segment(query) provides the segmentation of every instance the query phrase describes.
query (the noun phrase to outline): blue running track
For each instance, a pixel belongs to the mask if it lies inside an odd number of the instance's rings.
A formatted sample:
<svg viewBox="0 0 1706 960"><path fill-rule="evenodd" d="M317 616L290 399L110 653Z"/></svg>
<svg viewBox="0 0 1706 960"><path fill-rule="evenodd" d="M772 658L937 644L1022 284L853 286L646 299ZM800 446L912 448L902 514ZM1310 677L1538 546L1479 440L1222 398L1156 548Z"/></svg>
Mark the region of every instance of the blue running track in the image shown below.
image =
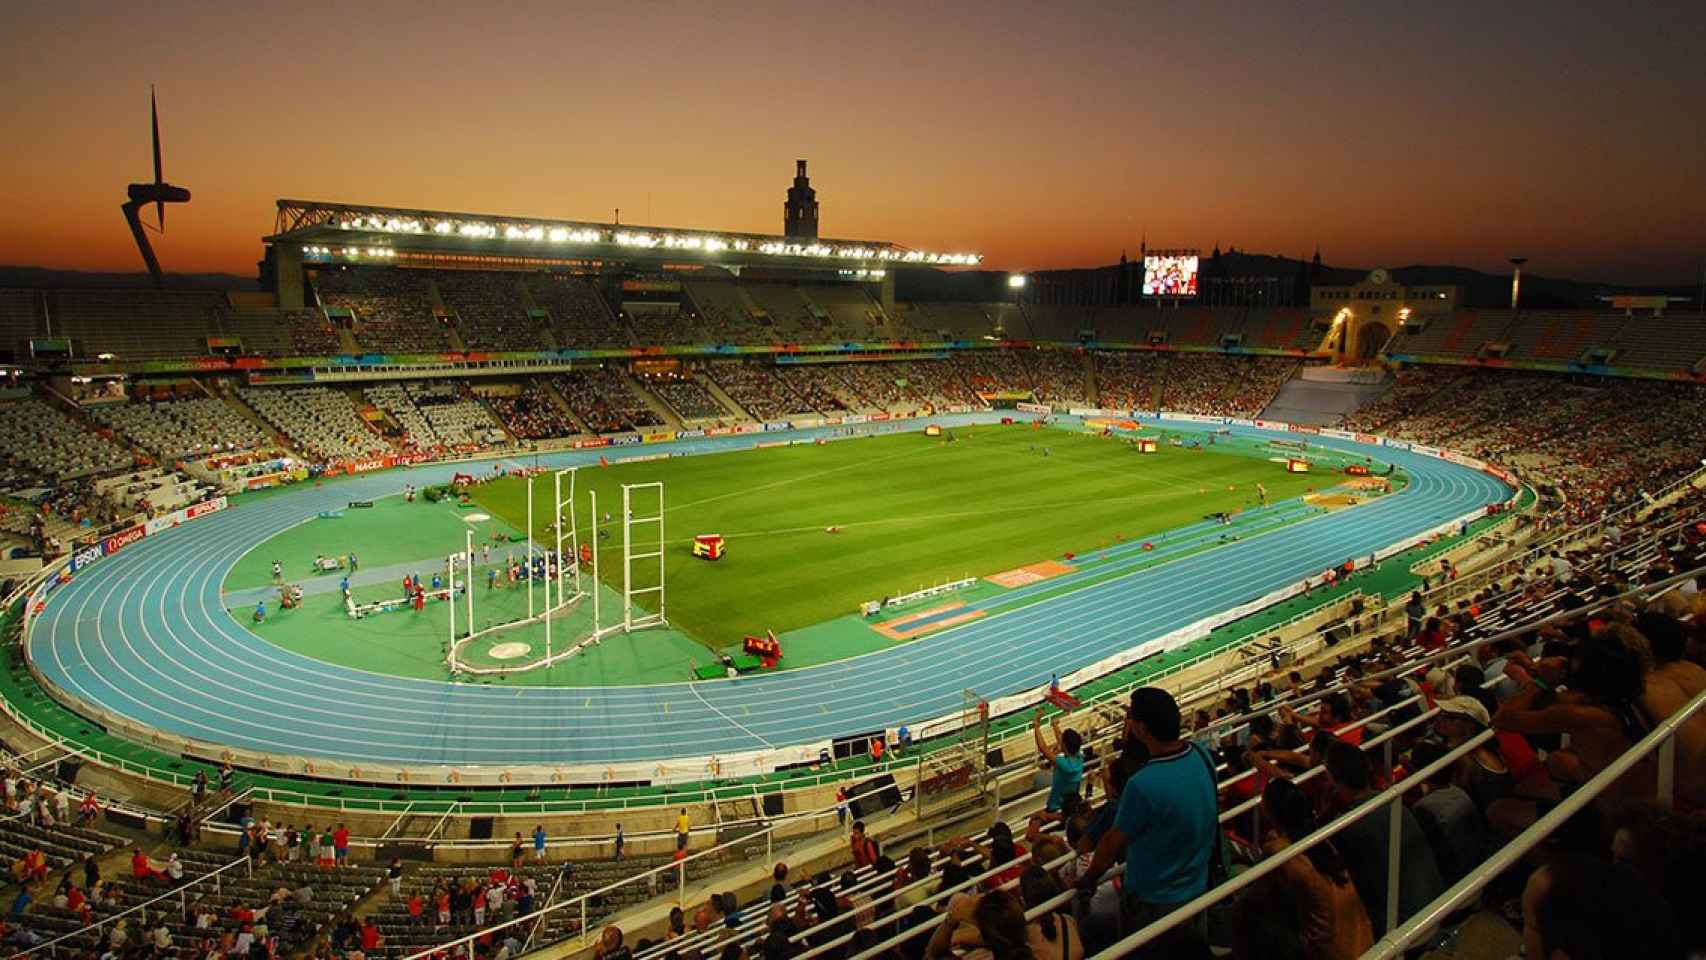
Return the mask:
<svg viewBox="0 0 1706 960"><path fill-rule="evenodd" d="M53 684L90 703L167 733L236 748L367 763L410 765L610 764L775 749L959 712L966 688L990 697L1027 688L1342 563L1404 540L1509 495L1508 487L1486 473L1397 449L1379 448L1378 456L1408 471L1413 481L1403 491L1350 510L1330 513L852 660L740 679L634 687L553 688L480 686L391 677L329 664L286 651L257 637L226 613L220 587L229 569L249 547L321 511L398 492L404 478L416 485L446 482L461 466L418 467L406 474L372 474L246 504L143 540L92 566L54 593L33 631L33 660ZM751 436L677 443L680 453L751 446ZM540 463L555 467L596 462L598 451L545 455ZM1320 444L1362 453L1369 448L1321 437ZM988 422L990 415L969 415L941 421ZM1233 427L1235 433L1262 437L1261 430Z"/></svg>

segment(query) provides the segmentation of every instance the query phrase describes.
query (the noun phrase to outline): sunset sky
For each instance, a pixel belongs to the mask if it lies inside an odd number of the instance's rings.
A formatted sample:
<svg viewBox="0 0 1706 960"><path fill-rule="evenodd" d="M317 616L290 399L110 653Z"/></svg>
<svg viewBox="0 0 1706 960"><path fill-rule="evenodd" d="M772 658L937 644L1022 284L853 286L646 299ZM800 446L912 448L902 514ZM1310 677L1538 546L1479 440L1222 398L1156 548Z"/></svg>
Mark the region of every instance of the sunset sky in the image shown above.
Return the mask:
<svg viewBox="0 0 1706 960"><path fill-rule="evenodd" d="M193 190L193 203L172 210L159 250L167 270L252 273L279 196L604 221L620 206L624 222L777 233L794 158L809 158L827 235L984 252L989 267L1024 269L1109 263L1146 233L1152 246L1234 246L1297 257L1319 246L1328 262L1350 266L1453 262L1492 270L1521 253L1540 274L1632 282L1690 281L1706 259L1706 4L1502 3L1231 4L1067 3L606 3L476 4L86 4L8 2L0 60L6 133L0 184L0 263L128 271L141 266L118 209L126 183L148 179L147 85L159 84L167 180Z"/></svg>

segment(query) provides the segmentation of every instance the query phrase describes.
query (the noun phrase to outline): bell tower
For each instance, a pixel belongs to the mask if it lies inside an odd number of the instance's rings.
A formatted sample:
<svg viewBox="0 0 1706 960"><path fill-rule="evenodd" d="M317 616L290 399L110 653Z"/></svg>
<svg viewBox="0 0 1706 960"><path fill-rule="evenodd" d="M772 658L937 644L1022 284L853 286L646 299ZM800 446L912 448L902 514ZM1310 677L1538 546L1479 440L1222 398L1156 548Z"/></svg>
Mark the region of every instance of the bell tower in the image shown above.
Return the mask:
<svg viewBox="0 0 1706 960"><path fill-rule="evenodd" d="M789 238L813 240L818 239L818 204L814 190L811 186L807 174L807 160L801 159L796 161L796 175L788 191L784 207L784 235Z"/></svg>

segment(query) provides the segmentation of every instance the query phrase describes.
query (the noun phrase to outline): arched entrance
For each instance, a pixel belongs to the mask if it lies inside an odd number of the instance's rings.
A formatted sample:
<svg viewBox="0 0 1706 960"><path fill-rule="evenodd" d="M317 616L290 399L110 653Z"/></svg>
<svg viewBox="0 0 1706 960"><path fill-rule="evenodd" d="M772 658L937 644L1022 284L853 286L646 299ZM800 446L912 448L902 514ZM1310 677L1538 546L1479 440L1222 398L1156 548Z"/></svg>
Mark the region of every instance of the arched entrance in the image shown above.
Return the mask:
<svg viewBox="0 0 1706 960"><path fill-rule="evenodd" d="M1384 347L1391 336L1391 331L1383 323L1376 321L1365 321L1357 326L1352 359L1359 361L1373 360Z"/></svg>

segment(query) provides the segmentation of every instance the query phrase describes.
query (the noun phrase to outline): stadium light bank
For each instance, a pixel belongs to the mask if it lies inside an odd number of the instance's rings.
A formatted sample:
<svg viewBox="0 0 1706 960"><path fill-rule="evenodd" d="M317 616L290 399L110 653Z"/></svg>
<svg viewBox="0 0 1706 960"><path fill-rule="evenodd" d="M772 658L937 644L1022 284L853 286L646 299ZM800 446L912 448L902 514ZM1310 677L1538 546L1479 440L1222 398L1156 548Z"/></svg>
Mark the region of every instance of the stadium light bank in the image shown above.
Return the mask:
<svg viewBox="0 0 1706 960"><path fill-rule="evenodd" d="M674 250L707 254L730 252L768 256L849 261L873 261L922 266L975 266L983 260L981 254L966 252L945 253L854 244L802 243L781 240L711 234L627 229L593 226L568 227L537 224L502 224L485 221L358 216L335 219L331 225L344 230L401 235L434 235L479 240L502 240L559 245L607 244L643 250ZM371 249L341 248L330 250L322 248L307 253L380 256Z"/></svg>

